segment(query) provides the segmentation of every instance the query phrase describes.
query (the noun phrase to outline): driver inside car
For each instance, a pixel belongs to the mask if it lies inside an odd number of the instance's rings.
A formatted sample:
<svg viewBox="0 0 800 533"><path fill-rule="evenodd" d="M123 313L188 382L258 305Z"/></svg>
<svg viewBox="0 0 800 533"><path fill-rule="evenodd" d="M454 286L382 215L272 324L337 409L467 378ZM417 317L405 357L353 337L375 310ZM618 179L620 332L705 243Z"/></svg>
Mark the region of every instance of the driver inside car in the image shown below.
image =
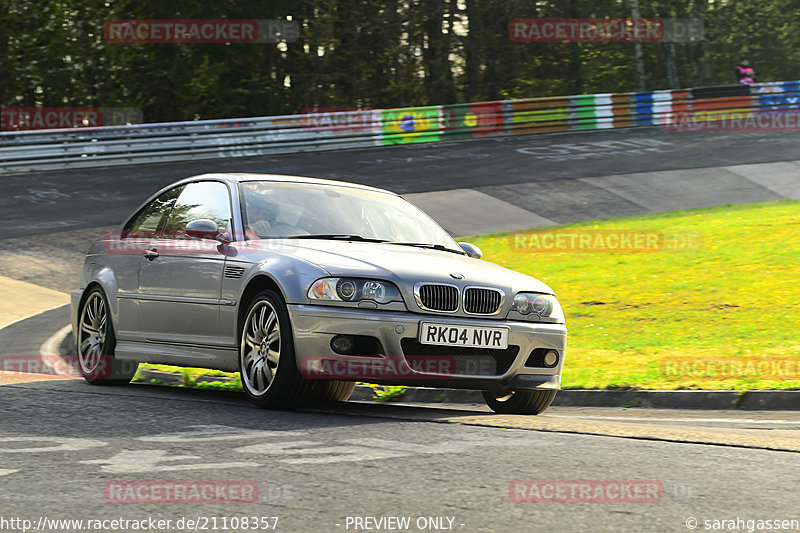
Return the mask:
<svg viewBox="0 0 800 533"><path fill-rule="evenodd" d="M258 194L247 195L247 200L246 205L249 223L247 228L260 237L264 237L273 236L278 225L277 219L279 212L279 208L278 204L262 198Z"/></svg>

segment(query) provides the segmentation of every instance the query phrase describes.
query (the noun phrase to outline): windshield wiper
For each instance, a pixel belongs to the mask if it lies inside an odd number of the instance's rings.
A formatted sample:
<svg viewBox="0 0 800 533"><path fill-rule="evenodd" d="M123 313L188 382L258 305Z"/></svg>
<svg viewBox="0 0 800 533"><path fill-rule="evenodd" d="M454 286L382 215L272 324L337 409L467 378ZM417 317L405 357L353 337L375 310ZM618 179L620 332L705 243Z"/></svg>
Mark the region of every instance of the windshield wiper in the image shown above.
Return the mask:
<svg viewBox="0 0 800 533"><path fill-rule="evenodd" d="M440 244L419 243L409 242L392 242L387 243L390 244L404 246L419 247L417 248L431 249L449 252L454 253L461 255L467 255L463 250L458 250L446 247Z"/></svg>
<svg viewBox="0 0 800 533"><path fill-rule="evenodd" d="M407 246L444 251L461 255L465 255L464 251L450 248L440 244L421 243L409 242L397 242L384 239L369 238L354 234L308 234L306 235L299 235L284 237L278 237L276 238L295 239L309 239L332 240L352 241L378 243L383 243L402 246Z"/></svg>
<svg viewBox="0 0 800 533"><path fill-rule="evenodd" d="M288 239L309 239L332 240L357 241L362 242L373 242L378 243L389 242L384 239L377 239L364 237L360 235L346 234L309 234L307 235L299 235L284 237Z"/></svg>

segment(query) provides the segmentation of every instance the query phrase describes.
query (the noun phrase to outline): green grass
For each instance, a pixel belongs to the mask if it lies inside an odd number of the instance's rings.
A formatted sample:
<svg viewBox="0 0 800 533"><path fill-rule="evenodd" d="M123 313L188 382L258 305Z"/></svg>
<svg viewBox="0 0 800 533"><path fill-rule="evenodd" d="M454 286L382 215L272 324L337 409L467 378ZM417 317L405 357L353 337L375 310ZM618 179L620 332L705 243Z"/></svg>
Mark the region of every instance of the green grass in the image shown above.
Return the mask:
<svg viewBox="0 0 800 533"><path fill-rule="evenodd" d="M142 375L142 370L155 370L179 374L183 377L180 383L173 384L169 383L168 386L212 390L223 390L241 392L242 388L241 378L238 372L232 373L216 370L156 364L148 364L144 363L139 365L137 372L132 381L155 385L165 384L159 379L146 380ZM400 400L407 389L403 386L386 386L364 383L358 385L367 385L371 387L373 394L373 400L379 402L387 402ZM196 381L200 376L207 377L220 377L221 381Z"/></svg>
<svg viewBox="0 0 800 533"><path fill-rule="evenodd" d="M401 400L407 390L405 386L385 386L374 384L366 384L372 389L373 395L373 400L379 402L389 402Z"/></svg>
<svg viewBox="0 0 800 533"><path fill-rule="evenodd" d="M686 388L723 389L800 388L800 333L800 201L775 202L688 210L654 215L593 221L557 227L570 229L659 231L666 235L698 234L702 237L702 246L642 253L624 252L536 252L512 247L517 240L507 232L461 239L482 247L485 259L541 279L555 290L564 308L570 333L563 377L564 388L632 388L667 389ZM702 371L665 373L665 363L681 364L698 360L707 362ZM750 372L714 370L737 364ZM773 361L783 362L776 372L763 371Z"/></svg>
<svg viewBox="0 0 800 533"><path fill-rule="evenodd" d="M132 381L135 382L146 382L142 375L142 370L156 370L166 372L172 372L181 375L181 383L169 384L171 386L189 388L217 390L242 391L242 386L239 373L230 373L222 371L202 368L180 367L167 365L153 364L140 364L137 372ZM209 377L218 377L222 380L208 381L196 381L200 376ZM152 379L147 382L148 384L159 385L164 382L159 379Z"/></svg>

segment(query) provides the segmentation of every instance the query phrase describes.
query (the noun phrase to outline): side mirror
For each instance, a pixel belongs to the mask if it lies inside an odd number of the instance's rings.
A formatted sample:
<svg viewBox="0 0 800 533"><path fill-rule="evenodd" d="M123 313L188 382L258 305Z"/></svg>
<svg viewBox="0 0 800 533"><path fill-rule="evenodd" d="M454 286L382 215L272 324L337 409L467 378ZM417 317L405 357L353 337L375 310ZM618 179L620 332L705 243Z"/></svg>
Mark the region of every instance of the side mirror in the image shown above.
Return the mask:
<svg viewBox="0 0 800 533"><path fill-rule="evenodd" d="M481 249L475 245L470 243L464 242L459 242L458 244L460 247L469 257L479 259L481 258L483 254Z"/></svg>
<svg viewBox="0 0 800 533"><path fill-rule="evenodd" d="M217 239L220 232L217 223L209 219L199 219L189 222L186 226L185 233L191 237L202 239Z"/></svg>

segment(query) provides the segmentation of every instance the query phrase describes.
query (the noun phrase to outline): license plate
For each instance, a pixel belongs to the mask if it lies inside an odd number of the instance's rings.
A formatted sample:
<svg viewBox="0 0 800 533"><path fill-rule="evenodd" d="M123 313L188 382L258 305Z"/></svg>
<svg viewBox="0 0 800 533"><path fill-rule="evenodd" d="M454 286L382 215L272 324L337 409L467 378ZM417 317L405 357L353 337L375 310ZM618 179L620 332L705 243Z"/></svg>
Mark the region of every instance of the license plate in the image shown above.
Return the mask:
<svg viewBox="0 0 800 533"><path fill-rule="evenodd" d="M423 344L498 349L507 349L509 328L471 326L429 323L421 323L419 337L419 342Z"/></svg>

